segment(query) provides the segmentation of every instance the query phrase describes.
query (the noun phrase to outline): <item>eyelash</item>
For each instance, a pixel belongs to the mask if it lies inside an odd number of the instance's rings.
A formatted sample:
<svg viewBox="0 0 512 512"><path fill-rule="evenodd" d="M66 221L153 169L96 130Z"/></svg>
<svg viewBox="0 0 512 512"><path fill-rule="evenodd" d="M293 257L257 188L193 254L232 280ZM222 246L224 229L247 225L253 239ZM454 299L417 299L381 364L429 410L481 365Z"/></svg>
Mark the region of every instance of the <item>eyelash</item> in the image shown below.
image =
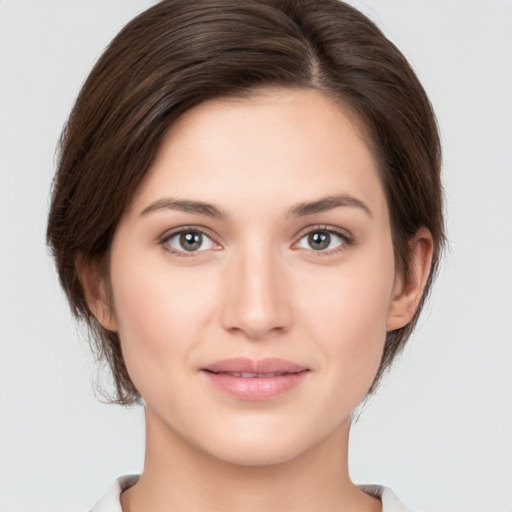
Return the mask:
<svg viewBox="0 0 512 512"><path fill-rule="evenodd" d="M355 241L353 237L340 229L325 225L318 225L309 227L302 231L297 240L293 245L297 245L302 239L313 233L325 233L336 236L341 240L341 244L333 249L329 250L317 250L311 249L307 250L317 257L326 256L338 253L353 245ZM193 251L177 250L169 245L170 240L176 236L188 233L196 233L208 238L214 244L220 246L210 234L208 231L198 226L185 226L164 234L158 241L169 252L179 257L195 257L199 253L208 250Z"/></svg>

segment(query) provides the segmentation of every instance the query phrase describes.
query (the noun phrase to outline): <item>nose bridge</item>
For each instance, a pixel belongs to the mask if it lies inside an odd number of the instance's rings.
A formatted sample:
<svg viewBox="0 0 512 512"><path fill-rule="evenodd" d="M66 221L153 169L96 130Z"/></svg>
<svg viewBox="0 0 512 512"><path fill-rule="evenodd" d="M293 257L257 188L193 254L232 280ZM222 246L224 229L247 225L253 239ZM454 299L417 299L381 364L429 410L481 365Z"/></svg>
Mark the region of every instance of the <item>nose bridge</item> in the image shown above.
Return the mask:
<svg viewBox="0 0 512 512"><path fill-rule="evenodd" d="M230 262L226 271L227 276L226 297L223 313L223 323L225 328L231 331L242 332L251 339L259 339L271 332L286 331L291 321L291 306L284 273L284 265L269 242L260 240L252 240L241 245L233 254Z"/></svg>

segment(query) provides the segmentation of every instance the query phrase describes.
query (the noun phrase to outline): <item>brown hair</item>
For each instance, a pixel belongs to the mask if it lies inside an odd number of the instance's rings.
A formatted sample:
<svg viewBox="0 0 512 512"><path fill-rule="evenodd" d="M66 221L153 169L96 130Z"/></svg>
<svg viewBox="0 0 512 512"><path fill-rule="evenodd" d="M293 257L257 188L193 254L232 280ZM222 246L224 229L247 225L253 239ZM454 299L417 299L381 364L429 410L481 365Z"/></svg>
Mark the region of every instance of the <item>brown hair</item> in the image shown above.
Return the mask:
<svg viewBox="0 0 512 512"><path fill-rule="evenodd" d="M112 371L116 387L116 403L132 403L140 398L126 370L117 333L104 330L90 312L78 277L77 264L80 259L106 266L111 241L117 225L150 165L165 132L185 112L207 100L222 97L246 96L263 87L314 88L337 99L357 117L373 149L390 210L396 266L406 277L410 241L420 227L425 226L431 231L434 242L433 265L422 302L413 320L405 327L388 333L382 360L373 388L411 333L436 270L443 239L442 193L440 179L440 143L434 114L424 90L404 57L370 20L350 6L337 0L164 0L136 17L115 38L96 64L83 86L61 138L58 170L55 178L47 234L48 245L52 248L61 282L75 315L86 320L99 355L105 358Z"/></svg>

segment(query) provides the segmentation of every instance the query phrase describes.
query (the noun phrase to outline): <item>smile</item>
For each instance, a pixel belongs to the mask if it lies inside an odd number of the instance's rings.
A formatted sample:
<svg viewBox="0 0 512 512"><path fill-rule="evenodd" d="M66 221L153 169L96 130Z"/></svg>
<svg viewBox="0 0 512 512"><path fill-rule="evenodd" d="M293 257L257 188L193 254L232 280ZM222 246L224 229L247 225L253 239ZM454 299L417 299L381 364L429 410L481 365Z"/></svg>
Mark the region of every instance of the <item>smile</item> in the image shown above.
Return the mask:
<svg viewBox="0 0 512 512"><path fill-rule="evenodd" d="M236 398L241 400L256 401L268 400L286 393L297 387L311 370L307 368L282 359L270 358L256 361L244 358L237 358L219 361L201 369L215 389Z"/></svg>
<svg viewBox="0 0 512 512"><path fill-rule="evenodd" d="M287 373L260 373L238 372L215 372L213 373L228 375L236 377L251 378L266 378L287 375Z"/></svg>

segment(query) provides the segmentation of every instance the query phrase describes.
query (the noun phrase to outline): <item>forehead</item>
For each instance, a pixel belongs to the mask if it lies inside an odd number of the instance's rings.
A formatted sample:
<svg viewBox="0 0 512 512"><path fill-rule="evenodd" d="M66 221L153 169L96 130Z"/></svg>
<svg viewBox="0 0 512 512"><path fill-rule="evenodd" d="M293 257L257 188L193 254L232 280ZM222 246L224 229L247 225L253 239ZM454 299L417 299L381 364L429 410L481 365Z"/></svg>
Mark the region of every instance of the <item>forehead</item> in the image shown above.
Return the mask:
<svg viewBox="0 0 512 512"><path fill-rule="evenodd" d="M137 208L166 195L189 197L193 194L195 198L209 202L236 203L236 199L260 201L264 205L276 199L284 203L304 200L304 195L319 196L349 193L364 196L366 200L378 204L384 199L374 157L356 122L339 105L318 91L277 89L262 91L247 98L225 99L206 102L184 114L169 130L162 143L134 202Z"/></svg>

